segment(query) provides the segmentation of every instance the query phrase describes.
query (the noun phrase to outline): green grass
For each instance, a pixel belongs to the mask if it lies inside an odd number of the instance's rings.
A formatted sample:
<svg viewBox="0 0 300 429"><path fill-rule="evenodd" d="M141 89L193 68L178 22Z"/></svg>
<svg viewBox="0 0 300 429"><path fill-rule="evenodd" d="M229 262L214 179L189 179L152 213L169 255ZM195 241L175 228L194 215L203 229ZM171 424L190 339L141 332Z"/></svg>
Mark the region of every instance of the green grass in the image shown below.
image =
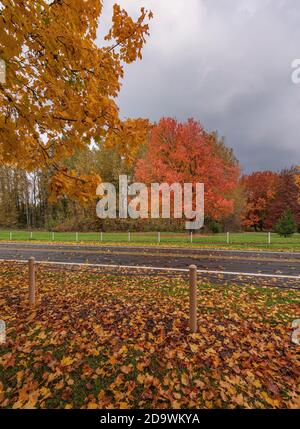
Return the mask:
<svg viewBox="0 0 300 429"><path fill-rule="evenodd" d="M9 231L0 231L0 241L37 241L69 243L77 241L81 243L125 244L138 245L164 245L190 247L192 246L197 247L201 246L206 247L210 247L236 249L252 249L277 250L300 251L300 233L287 238L282 237L272 232L272 243L268 245L268 233L230 233L230 244L227 244L227 239L226 234L205 235L199 234L193 234L193 244L188 233L172 233L164 232L160 234L160 243L158 239L158 233L130 233L130 240L127 232L121 232L112 233L106 232L102 233L102 242L100 232L88 232L84 233L80 232L77 237L76 232L55 232L53 237L52 232L42 231L33 231L15 230Z"/></svg>

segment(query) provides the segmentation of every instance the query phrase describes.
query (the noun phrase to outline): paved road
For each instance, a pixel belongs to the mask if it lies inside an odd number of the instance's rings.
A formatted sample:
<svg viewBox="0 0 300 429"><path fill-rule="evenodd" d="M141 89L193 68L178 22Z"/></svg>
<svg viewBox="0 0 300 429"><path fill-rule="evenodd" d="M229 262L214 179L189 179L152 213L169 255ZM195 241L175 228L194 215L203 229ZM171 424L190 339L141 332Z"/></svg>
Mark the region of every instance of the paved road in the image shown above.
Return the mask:
<svg viewBox="0 0 300 429"><path fill-rule="evenodd" d="M300 253L284 253L241 251L228 251L205 249L170 248L162 247L157 248L151 247L108 246L68 245L57 245L22 243L0 243L0 259L26 260L33 255L37 261L64 262L131 266L185 269L191 264L197 265L198 269L210 271L208 277L214 278L227 275L241 280L241 274L247 274L277 276L280 285L289 287L289 285L300 287Z"/></svg>

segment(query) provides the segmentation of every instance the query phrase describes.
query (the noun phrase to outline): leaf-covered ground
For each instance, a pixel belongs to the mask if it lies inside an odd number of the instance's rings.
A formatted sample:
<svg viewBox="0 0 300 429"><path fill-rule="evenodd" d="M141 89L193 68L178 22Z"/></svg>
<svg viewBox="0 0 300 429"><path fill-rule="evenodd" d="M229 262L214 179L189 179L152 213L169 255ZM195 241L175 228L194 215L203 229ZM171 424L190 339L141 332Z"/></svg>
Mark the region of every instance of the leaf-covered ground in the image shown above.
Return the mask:
<svg viewBox="0 0 300 429"><path fill-rule="evenodd" d="M27 266L14 263L0 263L0 318L7 322L7 343L0 346L0 408L134 408L243 408L299 408L299 347L291 342L291 321L299 317L299 291L262 286L211 285L199 284L199 333L190 335L187 327L188 285L185 277L160 277L155 274L119 272L115 275L111 272L78 269L68 270L44 266L38 266L39 304L35 310L29 310L27 303Z"/></svg>

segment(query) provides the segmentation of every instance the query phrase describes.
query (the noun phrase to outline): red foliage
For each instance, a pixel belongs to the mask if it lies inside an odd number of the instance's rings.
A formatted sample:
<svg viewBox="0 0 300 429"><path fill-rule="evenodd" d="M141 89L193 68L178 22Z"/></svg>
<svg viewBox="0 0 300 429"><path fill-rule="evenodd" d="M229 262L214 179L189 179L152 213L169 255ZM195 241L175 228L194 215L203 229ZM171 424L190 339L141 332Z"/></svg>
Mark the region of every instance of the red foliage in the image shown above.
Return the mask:
<svg viewBox="0 0 300 429"><path fill-rule="evenodd" d="M267 211L265 223L265 227L270 229L275 227L281 217L286 210L290 209L295 217L296 222L300 225L300 208L299 197L300 191L296 183L295 177L299 174L297 168L293 168L288 170L283 170L279 175L275 198L270 204Z"/></svg>
<svg viewBox="0 0 300 429"><path fill-rule="evenodd" d="M222 142L217 142L217 135L206 133L200 123L190 118L186 123L180 123L171 118L164 118L152 129L150 142L144 157L138 161L135 173L136 179L147 184L155 182L160 183L205 183L205 215L218 219L233 212L234 207L233 200L230 196L237 186L240 170L237 162L230 151Z"/></svg>
<svg viewBox="0 0 300 429"><path fill-rule="evenodd" d="M245 194L247 202L244 213L243 220L243 224L248 227L254 227L254 230L273 229L285 211L290 209L295 217L296 222L300 225L300 208L299 197L300 191L296 183L296 178L299 174L297 168L292 168L288 170L284 170L279 173L275 173L270 171L260 172L256 172L248 176L243 176L241 181Z"/></svg>
<svg viewBox="0 0 300 429"><path fill-rule="evenodd" d="M244 188L246 196L246 205L243 220L243 224L248 227L254 227L255 230L259 229L262 230L265 226L268 209L271 203L275 199L279 178L278 174L270 171L263 172L255 172L250 175L241 177L241 183Z"/></svg>

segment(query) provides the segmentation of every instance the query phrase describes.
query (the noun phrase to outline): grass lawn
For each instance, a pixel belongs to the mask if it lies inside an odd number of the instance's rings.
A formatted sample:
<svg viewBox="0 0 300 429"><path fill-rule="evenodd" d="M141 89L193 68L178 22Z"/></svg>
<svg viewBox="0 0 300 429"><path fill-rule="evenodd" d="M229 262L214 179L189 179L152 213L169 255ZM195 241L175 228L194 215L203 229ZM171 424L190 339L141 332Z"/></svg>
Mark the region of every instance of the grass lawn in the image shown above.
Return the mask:
<svg viewBox="0 0 300 429"><path fill-rule="evenodd" d="M267 281L260 286L218 286L199 284L199 333L189 334L187 312L188 307L187 280L184 276L164 277L143 274L132 276L124 270L118 275L93 269L57 269L45 265L38 267L37 280L40 302L34 311L27 306L27 269L25 265L13 263L1 263L0 268L0 317L7 323L7 343L0 346L0 408L213 408L294 408L299 407L299 347L291 342L291 321L299 317L300 291L266 287Z"/></svg>
<svg viewBox="0 0 300 429"><path fill-rule="evenodd" d="M230 233L230 244L227 243L227 234L222 234L208 235L194 234L191 243L191 236L187 233L169 233L165 232L161 233L159 238L157 233L131 233L130 236L127 232L121 233L110 233L106 232L101 234L100 232L82 233L71 232L65 233L52 232L42 231L0 231L0 242L10 240L17 241L21 241L67 243L76 242L81 243L102 245L114 244L119 245L123 244L140 245L162 245L185 247L209 247L233 249L246 249L273 250L300 251L300 233L287 238L279 236L278 234L272 233L271 238L271 244L268 244L268 233Z"/></svg>

